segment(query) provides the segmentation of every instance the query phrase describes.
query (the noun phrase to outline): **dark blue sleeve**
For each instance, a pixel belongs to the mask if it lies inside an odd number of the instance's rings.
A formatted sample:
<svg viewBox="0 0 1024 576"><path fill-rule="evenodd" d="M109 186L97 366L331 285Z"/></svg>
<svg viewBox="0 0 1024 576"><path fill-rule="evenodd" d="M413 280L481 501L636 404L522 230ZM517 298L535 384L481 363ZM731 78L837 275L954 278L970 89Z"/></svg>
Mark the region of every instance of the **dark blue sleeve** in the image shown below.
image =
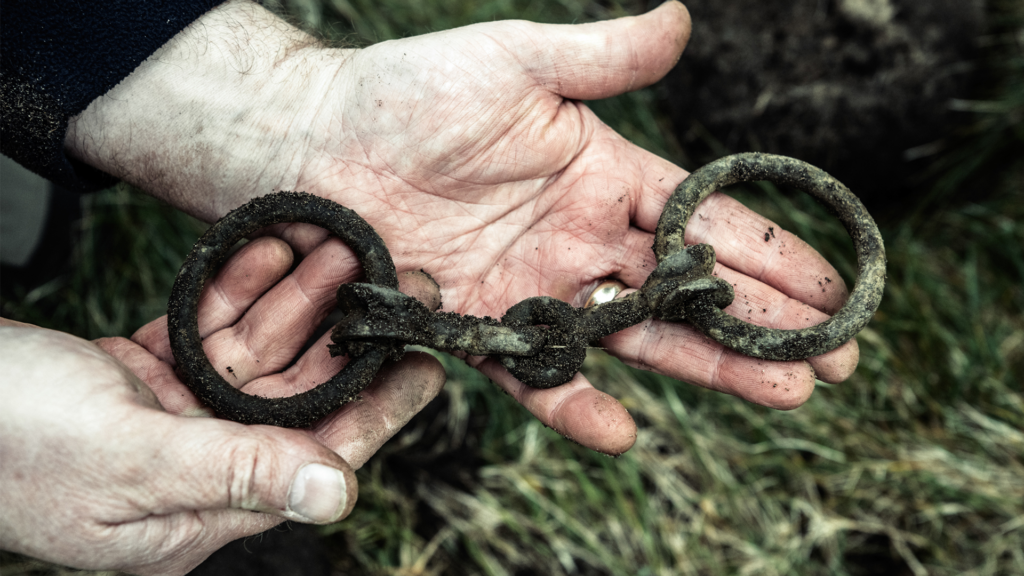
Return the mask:
<svg viewBox="0 0 1024 576"><path fill-rule="evenodd" d="M81 112L95 99L111 89L161 46L192 22L224 0L108 0L104 1L42 0L0 0L0 94L3 98L0 113L0 151L35 172L67 188L82 191L96 190L110 185L116 181L112 176L65 156L63 145L69 118Z"/></svg>

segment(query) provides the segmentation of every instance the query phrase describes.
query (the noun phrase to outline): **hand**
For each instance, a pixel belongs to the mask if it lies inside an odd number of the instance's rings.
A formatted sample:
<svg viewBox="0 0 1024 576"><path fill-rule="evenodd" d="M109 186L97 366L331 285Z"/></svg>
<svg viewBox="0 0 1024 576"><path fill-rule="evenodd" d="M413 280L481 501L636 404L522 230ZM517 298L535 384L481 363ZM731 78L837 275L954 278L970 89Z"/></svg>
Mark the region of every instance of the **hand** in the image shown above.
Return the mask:
<svg viewBox="0 0 1024 576"><path fill-rule="evenodd" d="M226 161L228 175L199 167L177 176L172 151L163 170L129 175L135 182L204 217L213 218L247 198L274 189L306 190L335 200L359 212L383 236L400 270L425 269L440 282L445 310L496 316L527 296L548 295L579 305L601 278L615 277L637 288L653 268L652 233L667 197L687 172L640 149L610 130L580 100L608 97L655 82L673 66L688 39L689 18L683 5L670 1L645 16L577 26L538 25L524 22L496 22L379 44L360 51L305 51L293 58L280 48L266 74L238 81L266 100L252 109L261 133L274 147L253 145L243 162ZM751 321L780 329L817 324L842 304L848 294L834 269L802 241L723 195L706 199L687 228L687 242L710 242L718 252L717 274L735 284L738 297L728 311ZM807 362L769 362L744 357L713 343L686 325L647 322L604 339L602 345L629 364L778 408L794 408L809 398L816 377L833 382L845 379L858 363L855 342ZM633 444L636 428L623 407L579 376L564 387L542 391L526 388L490 359L468 359L519 400L543 422L586 446L619 454ZM277 231L307 251L326 236L303 224ZM166 55L116 101L129 101L157 77ZM87 133L91 117L114 117L115 103L103 99L81 119ZM245 144L259 139L232 125L230 133ZM146 133L136 121L133 134ZM770 227L775 237L763 240Z"/></svg>
<svg viewBox="0 0 1024 576"><path fill-rule="evenodd" d="M442 388L445 373L428 355L414 355L382 372L360 402L352 403L311 430L290 430L266 426L247 426L204 416L209 412L175 376L168 349L165 317L141 329L133 342L122 338L102 339L95 344L58 332L7 322L0 326L0 362L6 373L0 384L0 511L0 547L78 568L117 569L138 573L184 573L229 541L264 531L285 519L318 523L333 522L348 515L356 501L357 483L353 472ZM273 354L278 349L294 350L318 323L317 315L274 314L274 310L301 308L310 300L318 302L324 314L335 285L309 284L311 265L325 266L324 277L351 275L352 271L323 261L332 243L325 243L281 282L291 263L291 251L280 240L265 238L246 245L205 288L199 318L209 356L231 382L269 394L340 368L338 359L329 359L325 346L316 346L295 366L262 380L247 374L235 357L240 352L254 355L268 373L281 371L291 354Z"/></svg>
<svg viewBox="0 0 1024 576"><path fill-rule="evenodd" d="M611 130L578 100L608 97L655 82L673 66L688 38L689 24L683 5L669 2L643 17L581 26L546 26L520 22L489 23L372 46L348 56L312 125L322 127L310 141L297 180L280 185L316 193L345 204L366 217L382 234L400 269L424 268L440 283L446 310L498 317L513 304L530 296L549 295L580 306L600 278L615 277L636 289L656 266L650 246L662 205L687 172L631 144ZM816 324L841 305L846 296L835 271L806 244L720 194L704 203L687 229L689 243L708 242L719 250L718 275L737 285L738 298L728 311L756 322L788 329ZM784 409L802 404L813 390L814 372L826 380L843 380L856 364L856 344L808 362L775 363L748 358L724 349L685 325L649 322L604 339L607 350L634 365ZM521 401L543 421L584 444L616 453L632 442L625 414L579 376L565 387L541 392L522 386L492 359L470 358L471 362ZM294 240L308 234L313 245L323 234L297 225ZM776 231L767 244L762 237L770 226ZM607 427L602 412L620 427Z"/></svg>

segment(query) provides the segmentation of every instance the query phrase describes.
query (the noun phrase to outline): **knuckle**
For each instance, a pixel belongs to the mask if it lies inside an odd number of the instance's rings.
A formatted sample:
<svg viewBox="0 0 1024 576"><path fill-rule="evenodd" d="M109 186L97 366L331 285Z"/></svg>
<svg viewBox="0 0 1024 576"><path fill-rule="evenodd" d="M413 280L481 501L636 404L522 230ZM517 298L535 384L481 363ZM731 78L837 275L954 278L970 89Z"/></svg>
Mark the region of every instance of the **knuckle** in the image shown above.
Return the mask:
<svg viewBox="0 0 1024 576"><path fill-rule="evenodd" d="M264 449L261 442L250 438L240 439L235 439L228 452L230 467L227 478L228 507L251 510L257 509L260 503L260 496L259 483L261 476L261 468L267 468L269 464L267 460L272 458L271 452Z"/></svg>

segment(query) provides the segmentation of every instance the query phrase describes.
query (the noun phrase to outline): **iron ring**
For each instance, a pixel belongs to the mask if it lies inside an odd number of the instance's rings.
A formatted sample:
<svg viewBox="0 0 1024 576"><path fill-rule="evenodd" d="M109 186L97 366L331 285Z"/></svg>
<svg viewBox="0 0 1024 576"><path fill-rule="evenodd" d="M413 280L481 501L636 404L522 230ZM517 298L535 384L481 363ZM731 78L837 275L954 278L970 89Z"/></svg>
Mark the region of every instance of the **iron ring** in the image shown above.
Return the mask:
<svg viewBox="0 0 1024 576"><path fill-rule="evenodd" d="M868 323L880 303L884 289L886 259L882 237L875 223L859 199L844 185L821 169L789 157L758 153L744 153L725 157L701 167L682 182L666 204L657 226L654 247L658 263L685 249L684 228L699 204L714 191L735 183L765 180L794 187L809 194L829 209L842 223L853 241L857 256L858 278L846 304L831 318L815 326L793 330L772 329L744 322L729 315L705 299L695 299L687 303L685 318L712 339L748 356L770 360L804 359L829 352L851 339Z"/></svg>
<svg viewBox="0 0 1024 576"><path fill-rule="evenodd" d="M295 428L309 426L355 398L372 380L392 350L387 344L368 343L361 354L353 355L344 369L329 380L308 391L290 397L270 398L248 394L231 386L214 368L204 353L198 327L198 303L203 287L238 241L266 226L283 222L304 222L319 226L338 236L359 258L368 282L393 289L398 287L397 273L392 259L383 241L370 225L353 211L331 201L306 193L280 192L255 199L226 215L203 234L187 257L173 285L168 310L168 330L173 354L184 381L197 397L221 416L245 424L261 424Z"/></svg>

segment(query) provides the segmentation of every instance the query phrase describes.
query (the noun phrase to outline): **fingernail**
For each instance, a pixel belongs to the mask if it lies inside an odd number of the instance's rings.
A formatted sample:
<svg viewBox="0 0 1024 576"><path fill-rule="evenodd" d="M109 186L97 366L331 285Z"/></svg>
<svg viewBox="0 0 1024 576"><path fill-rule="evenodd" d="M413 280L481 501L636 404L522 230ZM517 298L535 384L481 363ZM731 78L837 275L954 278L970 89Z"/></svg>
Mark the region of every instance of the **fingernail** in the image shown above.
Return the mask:
<svg viewBox="0 0 1024 576"><path fill-rule="evenodd" d="M301 467L292 482L288 497L288 511L311 523L327 523L337 520L345 508L347 497L345 476L340 471L321 464L312 463Z"/></svg>

